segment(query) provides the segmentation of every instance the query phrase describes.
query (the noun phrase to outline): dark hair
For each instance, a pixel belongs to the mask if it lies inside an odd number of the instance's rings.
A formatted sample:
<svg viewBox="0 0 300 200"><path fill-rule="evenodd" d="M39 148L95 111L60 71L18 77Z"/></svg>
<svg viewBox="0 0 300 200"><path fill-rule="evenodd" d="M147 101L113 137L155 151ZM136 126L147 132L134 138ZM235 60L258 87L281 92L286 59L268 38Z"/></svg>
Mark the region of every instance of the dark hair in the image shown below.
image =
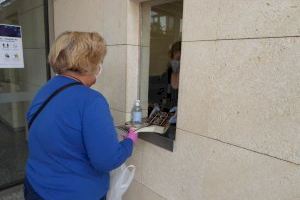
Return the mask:
<svg viewBox="0 0 300 200"><path fill-rule="evenodd" d="M173 43L169 51L169 55L171 59L172 57L173 59L175 52L181 51L181 41L176 41L178 42Z"/></svg>

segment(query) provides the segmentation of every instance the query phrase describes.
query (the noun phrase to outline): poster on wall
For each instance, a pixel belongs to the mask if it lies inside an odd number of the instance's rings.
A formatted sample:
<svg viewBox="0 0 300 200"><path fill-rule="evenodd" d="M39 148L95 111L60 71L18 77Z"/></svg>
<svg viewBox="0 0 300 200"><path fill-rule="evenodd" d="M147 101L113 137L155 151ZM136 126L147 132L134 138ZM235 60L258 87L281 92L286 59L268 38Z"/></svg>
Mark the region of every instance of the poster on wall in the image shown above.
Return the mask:
<svg viewBox="0 0 300 200"><path fill-rule="evenodd" d="M0 24L0 68L24 68L23 50L22 41L21 26L12 25L4 24Z"/></svg>

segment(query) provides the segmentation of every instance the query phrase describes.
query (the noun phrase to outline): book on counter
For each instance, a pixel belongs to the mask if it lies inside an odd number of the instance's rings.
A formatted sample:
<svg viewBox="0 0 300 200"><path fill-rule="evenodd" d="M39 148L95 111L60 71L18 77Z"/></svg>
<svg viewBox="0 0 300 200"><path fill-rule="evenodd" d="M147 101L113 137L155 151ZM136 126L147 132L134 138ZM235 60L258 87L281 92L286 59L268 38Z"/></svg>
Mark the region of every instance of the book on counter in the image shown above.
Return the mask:
<svg viewBox="0 0 300 200"><path fill-rule="evenodd" d="M136 132L141 133L155 133L162 134L166 133L169 127L169 122L170 116L171 118L173 114L171 113L162 112L158 112L146 119L144 121L142 124L133 124L132 122L128 122L124 124L126 125L117 126L118 129L124 132L128 132L130 127L132 127L136 129Z"/></svg>
<svg viewBox="0 0 300 200"><path fill-rule="evenodd" d="M166 133L168 129L168 126L162 126L154 125L150 125L148 126L142 127L137 129L136 131L139 133L143 133L152 132L162 134Z"/></svg>
<svg viewBox="0 0 300 200"><path fill-rule="evenodd" d="M153 133L153 132L155 133L162 134L166 133L167 129L168 131L168 126L148 125L150 124L140 125L137 127L132 126L127 123L127 125L122 125L115 127L117 128L123 132L127 133L128 132L130 127L131 127L135 128L137 133L151 133L149 132Z"/></svg>

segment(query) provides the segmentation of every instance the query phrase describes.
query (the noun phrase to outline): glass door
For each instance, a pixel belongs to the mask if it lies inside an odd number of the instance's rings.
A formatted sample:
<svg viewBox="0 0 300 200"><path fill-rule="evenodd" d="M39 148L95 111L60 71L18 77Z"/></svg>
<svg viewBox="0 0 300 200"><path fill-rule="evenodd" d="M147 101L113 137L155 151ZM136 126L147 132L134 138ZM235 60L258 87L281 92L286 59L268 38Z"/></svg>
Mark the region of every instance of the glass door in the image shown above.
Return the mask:
<svg viewBox="0 0 300 200"><path fill-rule="evenodd" d="M47 80L47 75L48 71L46 55L48 50L47 45L48 41L47 34L47 12L45 12L47 6L44 0L1 0L0 7L0 190L23 181L25 168L25 164L27 157L26 130L26 122L25 120L26 112L35 93Z"/></svg>

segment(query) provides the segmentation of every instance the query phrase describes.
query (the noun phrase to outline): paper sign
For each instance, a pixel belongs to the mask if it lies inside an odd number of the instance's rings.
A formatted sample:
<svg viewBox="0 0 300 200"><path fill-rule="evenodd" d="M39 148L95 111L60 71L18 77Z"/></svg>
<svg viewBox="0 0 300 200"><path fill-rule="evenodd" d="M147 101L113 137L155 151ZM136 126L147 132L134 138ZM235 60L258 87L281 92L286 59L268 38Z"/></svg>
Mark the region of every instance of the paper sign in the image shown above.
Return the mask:
<svg viewBox="0 0 300 200"><path fill-rule="evenodd" d="M10 25L4 24L0 24L0 68L24 68L23 51L22 41L21 26Z"/></svg>

